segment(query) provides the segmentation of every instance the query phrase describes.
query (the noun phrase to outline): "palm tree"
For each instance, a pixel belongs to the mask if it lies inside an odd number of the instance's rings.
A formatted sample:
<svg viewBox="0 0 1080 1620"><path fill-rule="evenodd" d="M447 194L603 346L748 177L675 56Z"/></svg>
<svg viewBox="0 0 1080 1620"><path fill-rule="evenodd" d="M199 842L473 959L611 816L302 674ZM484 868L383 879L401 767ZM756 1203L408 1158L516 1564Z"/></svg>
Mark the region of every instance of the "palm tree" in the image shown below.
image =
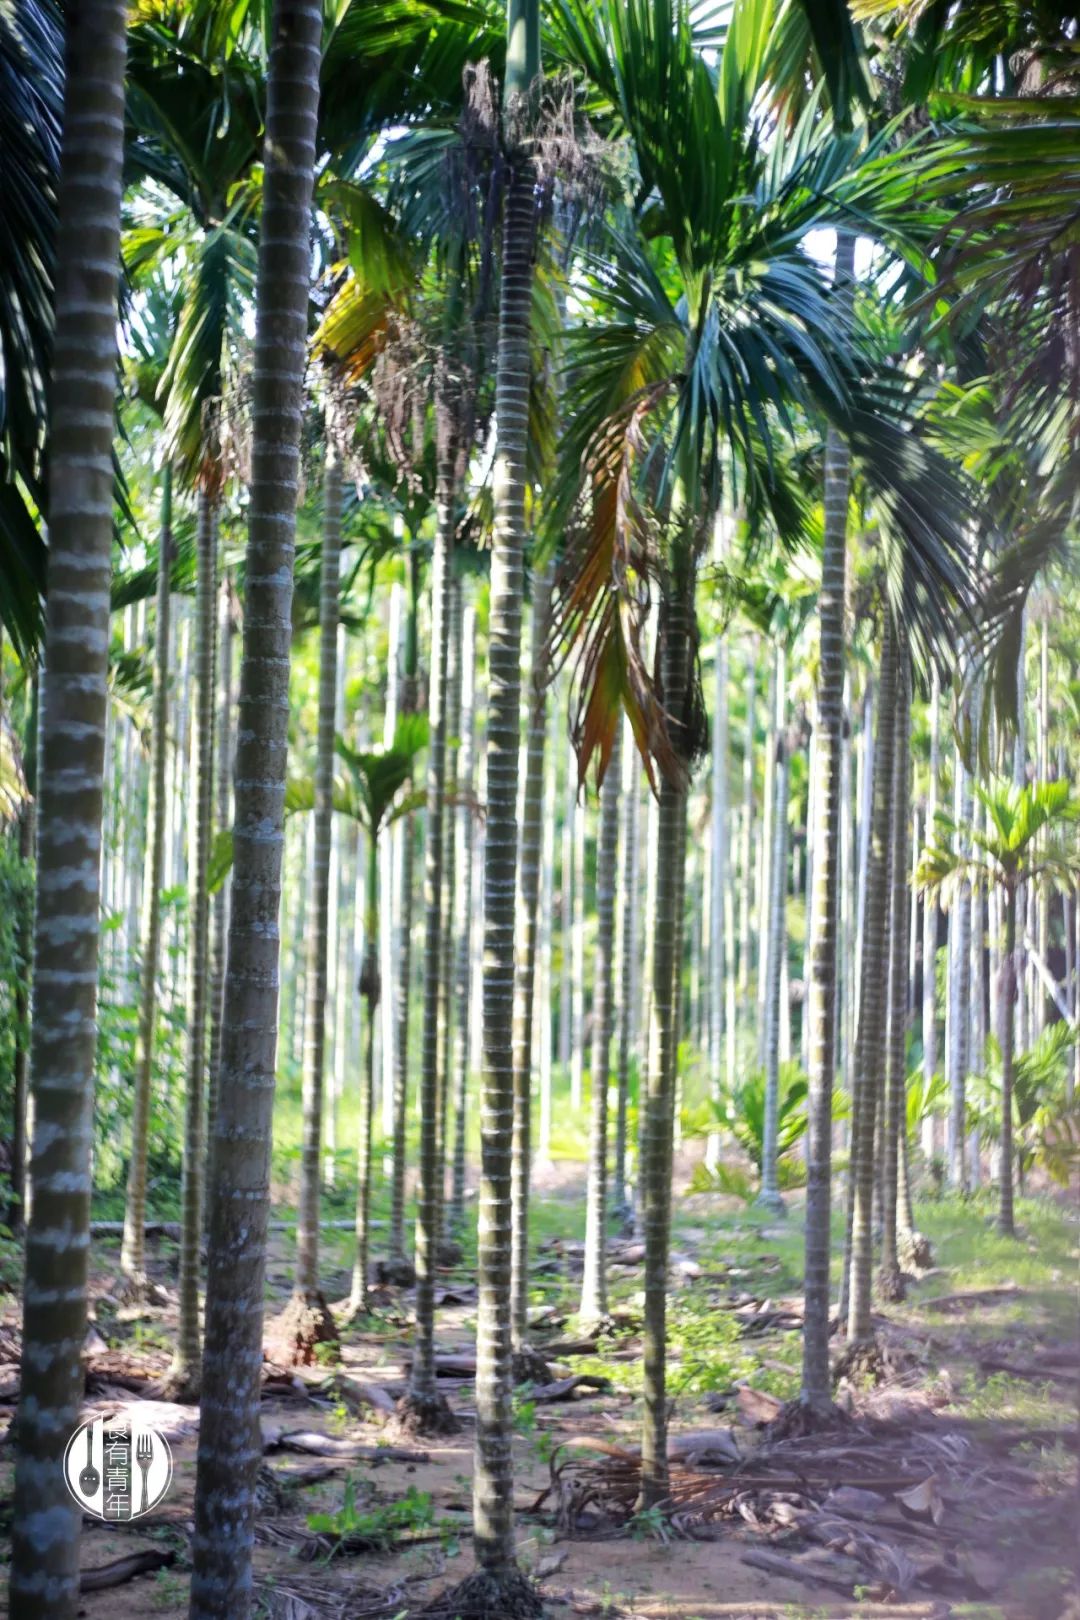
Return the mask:
<svg viewBox="0 0 1080 1620"><path fill-rule="evenodd" d="M13 1620L74 1620L79 1603L79 1507L66 1491L63 1451L78 1419L84 1384L80 1352L85 1331L99 932L99 897L113 507L113 446L126 39L126 9L114 0L82 0L67 16L63 139L59 183L50 429L48 597L37 782L38 824L31 1085L35 1111L30 1173L33 1196L26 1238L23 1327L9 1600Z"/></svg>
<svg viewBox="0 0 1080 1620"><path fill-rule="evenodd" d="M198 1396L200 1359L199 1274L203 1226L204 1117L209 953L209 895L207 881L211 837L214 741L217 508L216 494L203 488L199 497L194 666L197 693L193 718L196 730L195 812L190 827L189 890L190 933L188 957L187 1050L179 1294L180 1320L170 1382L177 1396Z"/></svg>
<svg viewBox="0 0 1080 1620"><path fill-rule="evenodd" d="M897 632L890 618L884 628L879 681L870 831L870 849L867 873L858 1026L852 1094L853 1104L850 1211L851 1230L847 1330L852 1345L862 1346L874 1340L871 1313L873 1245L872 1227L875 1141L885 1083L886 1042L885 1013L888 975L889 859L894 779L893 764L897 689L900 676Z"/></svg>
<svg viewBox="0 0 1080 1620"><path fill-rule="evenodd" d="M942 832L960 834L954 846L935 845L925 850L916 875L922 889L952 903L965 884L1001 894L1004 906L1004 944L997 988L997 1021L1001 1063L1001 1147L999 1229L1006 1236L1015 1236L1013 1200L1013 1091L1016 1061L1014 1032L1017 973L1018 895L1026 884L1036 889L1056 887L1065 893L1080 886L1080 860L1073 841L1062 836L1080 817L1080 806L1071 797L1067 781L1035 782L1019 787L995 781L988 789L976 784L975 791L989 819L986 830L974 826L962 829L938 819Z"/></svg>
<svg viewBox="0 0 1080 1620"><path fill-rule="evenodd" d="M776 698L775 758L772 762L772 806L767 896L764 1043L766 1094L761 1187L758 1202L769 1212L783 1214L784 1206L778 1182L777 1126L780 1048L780 1008L783 960L788 948L787 930L789 758L793 743L785 722L786 698L786 649L781 643L776 650L775 676Z"/></svg>
<svg viewBox="0 0 1080 1620"><path fill-rule="evenodd" d="M910 799L910 685L901 637L892 757L887 767L892 773L892 818L889 855L890 902L886 1068L883 1098L881 1177L882 1247L879 1288L884 1298L903 1298L903 1283L898 1254L899 1181L901 1172L901 1136L906 1137L906 1044L908 1021L908 973L909 917L908 870Z"/></svg>
<svg viewBox="0 0 1080 1620"><path fill-rule="evenodd" d="M394 810L395 800L411 778L416 754L427 739L427 725L421 717L411 714L400 719L392 747L378 752L358 753L338 738L337 751L349 769L351 793L334 792L334 806L352 815L363 827L367 836L364 927L364 953L359 976L360 992L368 1007L360 1091L356 1225L356 1249L349 1309L351 1316L366 1311L370 1218L371 1152L374 1091L374 1041L375 1021L380 995L380 922L378 898L378 839L383 829L414 808L415 802L410 796Z"/></svg>
<svg viewBox="0 0 1080 1620"><path fill-rule="evenodd" d="M616 733L602 785L596 871L597 941L594 962L593 1044L591 1063L592 1108L590 1132L584 1267L579 1317L586 1323L600 1322L607 1316L606 1255L608 1129L607 1124L610 1054L613 1020L613 960L618 842L621 726Z"/></svg>
<svg viewBox="0 0 1080 1620"><path fill-rule="evenodd" d="M481 1090L481 1178L478 1221L477 1418L473 1502L477 1571L463 1597L493 1613L540 1614L540 1599L518 1568L514 1540L511 1434L511 1148L513 1113L513 1023L521 620L531 353L532 262L536 223L536 173L526 141L528 99L540 71L539 0L508 0L504 119L508 172L505 195L496 377L496 439L488 653L487 812L484 858L483 1064Z"/></svg>
<svg viewBox="0 0 1080 1620"><path fill-rule="evenodd" d="M547 656L552 576L550 564L534 572L531 641L531 666L526 727L526 754L517 886L518 939L515 966L514 1017L514 1121L512 1155L512 1326L515 1382L547 1382L547 1365L528 1345L528 1217L531 1150L534 1001L538 939L537 919L541 847L548 671Z"/></svg>
<svg viewBox="0 0 1080 1620"><path fill-rule="evenodd" d="M262 1308L278 985L278 932L287 740L289 658L296 501L310 266L310 222L323 8L313 0L275 0L271 22L263 195L256 297L251 504L236 770L232 896L216 1132L211 1151L215 1169L209 1220L208 1266L190 1614L193 1620L247 1620L252 1596L253 1483L261 1454L258 1432L262 1346Z"/></svg>
<svg viewBox="0 0 1080 1620"><path fill-rule="evenodd" d="M307 927L307 946L302 1158L297 1233L297 1255L293 1299L286 1312L288 1340L300 1359L309 1360L317 1343L336 1339L337 1332L319 1286L319 1215L322 1157L322 1126L327 1006L327 966L330 943L328 922L333 791L334 737L338 676L339 589L342 521L342 479L339 408L331 393L325 407L325 453L323 483L323 521L320 569L318 726L315 769L315 799L311 885L313 916Z"/></svg>
<svg viewBox="0 0 1080 1620"><path fill-rule="evenodd" d="M454 1140L449 1228L451 1235L457 1235L464 1223L466 1156L466 1112L468 1083L471 986L471 908L473 881L474 807L471 801L474 789L475 707L475 610L470 603L464 608L461 643L461 743L458 772L459 805L456 830L459 846L457 858L458 878L455 928L457 939L454 967L453 1082Z"/></svg>
<svg viewBox="0 0 1080 1620"><path fill-rule="evenodd" d="M157 985L160 951L161 908L160 899L164 868L166 814L165 797L168 732L168 700L172 543L172 468L167 462L162 474L162 507L158 548L155 620L152 751L147 809L147 843L141 932L142 968L135 1060L131 1156L120 1264L121 1272L136 1299L141 1297L145 1287L145 1248L146 1164L152 1070L155 1041ZM141 1166L134 1187L129 1177Z"/></svg>
<svg viewBox="0 0 1080 1620"><path fill-rule="evenodd" d="M721 503L723 475L733 468L730 503L743 505L752 533L770 524L788 536L805 531L809 509L772 454L798 404L833 422L859 456L893 532L904 537L914 560L905 608L940 613L949 591L968 600L967 545L953 500L931 502L915 467L935 459L896 420L895 379L864 382L871 358L860 335L803 246L807 229L872 218L888 231L918 164L886 164L883 144L836 132L811 109L790 134L756 110L762 88L772 9L748 0L734 10L715 78L696 53L688 12L654 0L597 10L579 0L562 0L556 19L569 56L583 63L631 144L638 171L635 193L649 210L649 243L632 236L632 220L613 233L593 293L609 319L586 328L572 347L561 496L584 505L588 518L557 602L556 631L577 646L582 689L577 730L581 758L607 746L621 705L659 785L656 914L650 917L653 974L645 1139L645 1420L642 1497L646 1505L666 1495L664 1327L677 998L667 977L682 959L677 860L684 842L686 781L704 738L696 677L695 578L699 554ZM659 578L659 692L650 677L641 642L649 617L648 583Z"/></svg>

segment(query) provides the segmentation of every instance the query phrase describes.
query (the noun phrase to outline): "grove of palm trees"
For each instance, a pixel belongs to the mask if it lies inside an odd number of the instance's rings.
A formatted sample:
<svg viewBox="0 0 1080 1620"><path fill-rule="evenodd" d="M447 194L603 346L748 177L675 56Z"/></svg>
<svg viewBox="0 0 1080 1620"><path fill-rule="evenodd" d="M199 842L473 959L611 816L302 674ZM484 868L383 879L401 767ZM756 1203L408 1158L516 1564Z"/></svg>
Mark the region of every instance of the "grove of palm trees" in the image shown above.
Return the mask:
<svg viewBox="0 0 1080 1620"><path fill-rule="evenodd" d="M1080 1212L1080 242L1080 13L978 0L284 0L10 0L0 8L0 1545L11 1619L522 1620L538 1616L1080 1620Z"/></svg>

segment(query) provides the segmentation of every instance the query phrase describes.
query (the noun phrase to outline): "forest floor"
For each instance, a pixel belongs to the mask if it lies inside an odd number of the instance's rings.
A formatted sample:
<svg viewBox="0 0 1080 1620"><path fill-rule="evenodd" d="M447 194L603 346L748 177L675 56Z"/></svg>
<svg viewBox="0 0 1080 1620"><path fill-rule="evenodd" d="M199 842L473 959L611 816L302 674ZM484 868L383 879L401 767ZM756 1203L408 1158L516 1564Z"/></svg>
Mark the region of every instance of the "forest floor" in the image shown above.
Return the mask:
<svg viewBox="0 0 1080 1620"><path fill-rule="evenodd" d="M520 1561L539 1583L550 1615L696 1620L858 1616L1048 1620L1080 1616L1077 1576L1078 1213L1050 1199L1021 1202L1019 1241L1001 1240L982 1201L926 1203L918 1216L935 1249L935 1266L877 1319L886 1365L882 1384L856 1379L840 1388L851 1421L829 1435L773 1441L764 1425L797 1390L800 1349L801 1194L778 1222L721 1196L685 1193L676 1199L670 1305L673 1513L634 1515L641 1383L640 1245L612 1240L611 1321L600 1340L584 1345L574 1317L581 1270L582 1181L578 1167L539 1179L534 1270L535 1340L552 1362L552 1385L515 1395L515 1477ZM409 1293L379 1288L373 1316L342 1330L339 1358L298 1372L266 1363L262 1421L266 1448L257 1530L258 1613L270 1620L393 1620L414 1616L469 1572L475 1289L470 1245L460 1265L441 1279L438 1339L441 1384L462 1424L459 1436L431 1442L387 1440L384 1411L408 1377ZM150 1242L160 1302L137 1313L116 1305L119 1240L93 1243L93 1326L87 1347L87 1409L111 1413L131 1403L171 1441L176 1469L168 1497L149 1519L127 1529L85 1520L84 1573L139 1551L163 1566L118 1586L83 1594L88 1620L186 1616L197 1410L154 1400L154 1382L166 1370L175 1323L176 1246L164 1236ZM0 1424L17 1397L17 1299L0 1302ZM292 1232L275 1233L267 1280L269 1314L286 1303L291 1285ZM348 1294L349 1233L323 1233L327 1298ZM10 1523L12 1448L0 1440L0 1535Z"/></svg>

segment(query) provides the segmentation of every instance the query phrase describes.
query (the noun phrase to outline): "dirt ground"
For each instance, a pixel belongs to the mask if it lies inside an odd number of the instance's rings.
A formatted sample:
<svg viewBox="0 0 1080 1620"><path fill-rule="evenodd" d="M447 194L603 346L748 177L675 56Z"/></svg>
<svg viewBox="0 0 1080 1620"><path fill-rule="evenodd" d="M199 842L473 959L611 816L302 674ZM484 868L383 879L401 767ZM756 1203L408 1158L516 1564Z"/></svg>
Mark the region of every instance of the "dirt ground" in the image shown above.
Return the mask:
<svg viewBox="0 0 1080 1620"><path fill-rule="evenodd" d="M735 1314L752 1372L720 1390L676 1399L672 1416L674 1510L661 1518L633 1518L639 1401L625 1381L641 1354L634 1309L634 1246L614 1244L613 1271L624 1283L612 1330L586 1362L569 1353L576 1325L552 1308L535 1339L554 1343L553 1377L609 1366L615 1388L520 1392L515 1447L519 1558L541 1588L550 1614L702 1620L724 1617L1001 1617L1005 1620L1077 1620L1077 1341L1067 1326L1075 1306L1075 1276L1062 1275L1056 1297L1021 1281L984 1289L954 1289L947 1267L936 1270L878 1324L887 1359L880 1386L854 1375L844 1394L849 1422L835 1435L774 1441L762 1425L781 1403L763 1389L770 1368L789 1374L799 1355L798 1298L764 1231L756 1234L758 1257L717 1258L716 1201L681 1200L673 1285ZM468 1573L473 1390L468 1376L476 1294L465 1266L445 1276L437 1348L449 1360L440 1381L462 1425L460 1436L434 1441L387 1439L386 1414L370 1404L401 1393L408 1373L408 1292L379 1290L376 1317L342 1331L340 1362L292 1371L267 1362L262 1417L266 1457L257 1535L258 1612L269 1620L394 1620L413 1615ZM176 1467L170 1495L150 1519L129 1530L86 1520L82 1558L87 1572L144 1549L170 1562L108 1590L85 1592L81 1612L92 1620L185 1616L198 1410L154 1400L175 1318L171 1245L153 1244L161 1302L138 1313L115 1308L117 1245L95 1243L94 1330L87 1345L88 1409L110 1413L132 1403L170 1439ZM6 1300L0 1318L0 1422L10 1421L17 1392L17 1302ZM578 1244L542 1239L538 1267L556 1290L581 1270ZM291 1246L281 1234L269 1263L270 1312L288 1296ZM387 1503L417 1503L393 1532L370 1529ZM10 1518L12 1459L6 1436L0 1443L0 1492ZM341 1514L349 1479L354 1520L332 1519L343 1540L310 1517ZM327 1288L331 1300L346 1293L344 1269ZM575 1197L571 1178L548 1195Z"/></svg>

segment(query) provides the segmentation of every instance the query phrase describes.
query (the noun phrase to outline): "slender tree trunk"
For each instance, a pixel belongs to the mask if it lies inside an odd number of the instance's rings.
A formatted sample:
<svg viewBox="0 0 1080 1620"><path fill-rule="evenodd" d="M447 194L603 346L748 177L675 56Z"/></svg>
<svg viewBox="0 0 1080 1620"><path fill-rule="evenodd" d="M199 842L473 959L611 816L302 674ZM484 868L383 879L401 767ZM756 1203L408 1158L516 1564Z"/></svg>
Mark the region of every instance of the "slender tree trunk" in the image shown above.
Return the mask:
<svg viewBox="0 0 1080 1620"><path fill-rule="evenodd" d="M721 1076L730 1084L730 1073L725 1074L726 994L728 959L731 949L726 930L726 909L729 880L728 721L728 658L726 636L716 637L714 653L715 690L712 736L711 892L709 958L710 986L710 1095L714 1104L719 1104L724 1089ZM719 1159L720 1137L714 1131L707 1139L706 1164L714 1168ZM720 546L720 559L724 558L724 547Z"/></svg>
<svg viewBox="0 0 1080 1620"><path fill-rule="evenodd" d="M259 1425L263 1298L278 1000L280 898L295 519L310 266L310 228L323 9L313 0L275 0L271 31L253 377L253 463L236 761L233 881L211 1208L190 1620L247 1620L251 1612L255 1477L263 1456Z"/></svg>
<svg viewBox="0 0 1080 1620"><path fill-rule="evenodd" d="M835 429L827 435L824 488L825 524L819 611L819 667L816 700L817 772L814 880L809 921L810 967L805 1014L809 1025L808 1111L803 1360L800 1403L817 1417L831 1409L831 1387L828 1349L830 1292L829 1281L831 1194L832 1098L837 1042L837 986L841 785L845 636L844 628L850 453ZM836 275L851 279L855 238L842 232L838 237Z"/></svg>
<svg viewBox="0 0 1080 1620"><path fill-rule="evenodd" d="M782 1213L784 1206L778 1183L778 1132L782 958L787 949L786 918L788 841L787 824L789 785L788 746L784 724L786 697L786 661L783 648L777 646L774 678L777 712L773 732L775 743L770 788L772 795L770 873L767 887L768 907L765 974L764 1019L765 1088L761 1180L758 1203L775 1213Z"/></svg>
<svg viewBox="0 0 1080 1620"><path fill-rule="evenodd" d="M484 853L483 1056L481 1102L481 1177L478 1220L477 1417L474 1475L474 1539L479 1578L492 1613L513 1594L519 1613L539 1612L539 1601L518 1570L514 1542L511 1399L512 1305L511 1167L514 1106L513 1051L521 630L532 293L535 222L534 169L526 155L519 148L510 152L504 220L496 395L496 466L489 619L489 698L487 740L487 814ZM507 95L512 110L539 72L539 12L534 0L509 0Z"/></svg>
<svg viewBox="0 0 1080 1620"><path fill-rule="evenodd" d="M390 1248L390 1260L397 1265L407 1265L405 1250L404 1206L405 1200L410 988L412 968L411 953L414 849L414 817L408 814L400 824L400 863L397 901L398 931L394 993L394 1038L393 1045L394 1079ZM414 713L417 704L419 563L415 543L409 554L409 597L405 635L404 666L400 691L400 714Z"/></svg>
<svg viewBox="0 0 1080 1620"><path fill-rule="evenodd" d="M338 680L337 676L341 534L342 472L333 407L328 404L325 416L325 448L320 590L318 717L313 825L314 845L310 884L313 914L308 925L301 1155L294 1302L307 1316L302 1324L303 1342L297 1347L307 1354L309 1337L319 1340L336 1336L319 1284L319 1221L322 1171L330 895L335 733Z"/></svg>
<svg viewBox="0 0 1080 1620"><path fill-rule="evenodd" d="M142 940L142 973L135 1057L131 1157L129 1165L121 1257L121 1273L132 1296L141 1299L146 1285L144 1232L146 1215L147 1159L157 1005L157 988L161 935L161 894L164 870L166 817L165 786L167 754L172 535L172 469L167 463L163 470L161 527L155 605L155 637L152 724L152 752L147 809L146 870L143 895Z"/></svg>
<svg viewBox="0 0 1080 1620"><path fill-rule="evenodd" d="M454 1141L450 1230L458 1234L464 1225L471 985L471 947L470 933L474 838L474 811L471 801L474 790L475 612L470 603L464 610L461 643L462 684L461 691L461 742L458 777L460 805L455 817L460 881L457 887L456 948L454 971L454 996L456 1008L453 1037Z"/></svg>
<svg viewBox="0 0 1080 1620"><path fill-rule="evenodd" d="M212 832L215 698L214 684L217 581L217 496L204 490L199 493L195 646L196 699L194 717L197 738L189 862L189 961L184 1155L183 1159L181 1239L179 1267L179 1324L171 1380L176 1388L192 1396L198 1392L200 1353L199 1290L200 1252L203 1235L203 1184L209 954L209 899L207 877Z"/></svg>
<svg viewBox="0 0 1080 1620"><path fill-rule="evenodd" d="M881 764L892 771L892 821L889 856L891 896L889 934L890 938L887 1027L887 1061L882 1140L882 1226L881 1289L886 1298L902 1297L902 1281L898 1256L898 1178L900 1165L899 1138L906 1129L906 1043L908 1004L908 823L910 796L909 682L906 666L906 645L900 640L892 759Z"/></svg>
<svg viewBox="0 0 1080 1620"><path fill-rule="evenodd" d="M586 1020L585 946L586 897L585 888L587 799L581 798L574 815L572 946L571 960L572 986L572 1013L570 1091L570 1107L576 1113L582 1109L583 1101L585 1024Z"/></svg>
<svg viewBox="0 0 1080 1620"><path fill-rule="evenodd" d="M449 1240L446 1216L446 1180L449 1151L449 1118L453 1047L454 985L457 865L456 810L460 737L462 676L462 602L461 585L450 568L447 641L446 750L444 793L444 845L441 926L441 959L439 973L439 1096L436 1190L437 1196L436 1241L441 1247Z"/></svg>
<svg viewBox="0 0 1080 1620"><path fill-rule="evenodd" d="M365 897L364 954L360 976L361 995L366 1007L363 1064L360 1082L359 1099L356 1218L355 1227L356 1245L349 1310L353 1315L366 1312L371 1222L370 1213L375 1064L375 1027L380 994L378 880L378 846L376 829L369 829Z"/></svg>
<svg viewBox="0 0 1080 1620"><path fill-rule="evenodd" d="M1005 940L1001 972L999 978L999 1004L998 1013L1002 1071L1002 1119L1001 1136L999 1230L1006 1236L1015 1237L1013 1186L1013 1131L1012 1106L1015 1066L1014 1014L1016 991L1017 892L1011 883L1005 893Z"/></svg>
<svg viewBox="0 0 1080 1620"><path fill-rule="evenodd" d="M965 882L959 887L953 903L953 948L950 960L950 1073L949 1180L956 1191L964 1192L968 1184L966 1161L966 1078L969 1065L968 1036L969 1028L971 897L970 885ZM957 753L956 764L956 849L961 850L965 834L964 829L970 824L972 799L969 775Z"/></svg>
<svg viewBox="0 0 1080 1620"><path fill-rule="evenodd" d="M395 1056L395 1023L394 988L397 983L395 929L395 873L398 866L403 836L402 825L394 824L380 844L380 908L386 923L382 930L381 984L391 991L382 999L379 1035L381 1046L382 1135L392 1143L394 1132ZM404 645L403 588L396 580L391 587L389 612L388 655L383 741L384 748L392 748L397 727ZM391 1253L403 1260L403 1210L396 1242L392 1233Z"/></svg>
<svg viewBox="0 0 1080 1620"><path fill-rule="evenodd" d="M221 612L219 622L219 680L217 792L217 830L223 831L230 827L233 771L232 750L233 651L234 625L228 579L223 582ZM229 889L231 879L226 877L212 899L212 968L210 992L210 1048L208 1075L207 1144L213 1143L217 1102L222 1026L224 1011L223 997L226 961Z"/></svg>
<svg viewBox="0 0 1080 1620"><path fill-rule="evenodd" d="M745 678L746 723L742 771L743 800L741 868L740 938L738 987L740 1003L745 1013L749 1012L751 990L754 845L753 840L755 714L757 668L757 637L751 639L748 651Z"/></svg>
<svg viewBox="0 0 1080 1620"><path fill-rule="evenodd" d="M573 939L575 822L577 814L576 765L572 747L564 750L565 767L564 800L560 857L560 919L561 969L559 1003L559 1032L558 1055L564 1083L569 1076L572 1049L573 1003L572 944Z"/></svg>
<svg viewBox="0 0 1080 1620"><path fill-rule="evenodd" d="M928 891L923 906L922 1013L923 1064L924 1085L928 1088L938 1068L937 966L937 948L940 912L936 895ZM926 815L926 846L932 848L937 842L936 826L940 772L940 680L935 664L931 671L929 784ZM936 1115L928 1113L923 1122L923 1153L929 1161L939 1150L939 1129Z"/></svg>
<svg viewBox="0 0 1080 1620"><path fill-rule="evenodd" d="M542 830L547 673L546 657L550 615L552 574L549 566L533 578L532 664L526 725L526 758L517 883L517 952L515 964L513 1035L514 1107L511 1183L512 1193L512 1333L515 1353L521 1353L527 1344L529 1179L531 1167L532 1047L537 949L537 913Z"/></svg>
<svg viewBox="0 0 1080 1620"><path fill-rule="evenodd" d="M30 1018L34 918L32 900L29 894L21 904L16 933L17 973L14 991L14 1039L12 1112L11 1190L7 1224L16 1234L24 1230L29 1214L27 1203L27 1147L29 1123L28 1094L31 1025ZM33 860L36 831L36 801L31 795L22 806L19 821L19 857L29 872ZM28 771L28 787L32 796L36 790L30 784ZM31 746L36 748L36 738L31 738Z"/></svg>
<svg viewBox="0 0 1080 1620"><path fill-rule="evenodd" d="M595 957L592 1054L591 1063L592 1110L590 1134L583 1283L579 1315L584 1322L600 1322L607 1314L606 1268L607 1180L608 1138L607 1124L610 1054L613 1020L613 961L619 808L621 726L617 731L602 786L596 872L597 917L597 941Z"/></svg>
<svg viewBox="0 0 1080 1620"><path fill-rule="evenodd" d="M885 1016L888 955L889 870L893 743L898 675L898 651L892 623L885 627L880 674L875 752L878 763L873 775L870 845L866 893L860 1007L855 1069L852 1156L852 1229L847 1334L856 1343L872 1339L871 1305L873 1254L872 1213L875 1176L875 1145L879 1105L885 1082L886 1039Z"/></svg>
<svg viewBox="0 0 1080 1620"><path fill-rule="evenodd" d="M447 674L455 523L457 443L448 359L441 358L435 385L438 450L437 523L432 565L431 661L428 694L429 730L426 787L424 889L423 1023L419 1088L420 1116L419 1183L415 1235L416 1294L413 1357L406 1406L418 1431L451 1426L447 1407L436 1391L434 1353L434 1294L440 1203L438 1182L442 1168L439 1157L439 1013L442 930L442 887L446 817L444 803L447 742Z"/></svg>
<svg viewBox="0 0 1080 1620"><path fill-rule="evenodd" d="M666 777L660 786L656 846L655 908L646 915L652 943L652 975L648 1059L648 1078L641 1176L645 1249L643 1358L644 1390L640 1507L647 1509L663 1499L668 1491L666 1361L666 1320L668 1255L670 1233L673 1105L677 1070L678 1002L682 956L681 863L685 845L686 788ZM665 703L670 715L681 717L686 698L692 633L692 563L685 557L682 562L686 577L675 580L663 616L661 649Z"/></svg>
<svg viewBox="0 0 1080 1620"><path fill-rule="evenodd" d="M80 1511L64 1479L63 1456L84 1396L84 1371L80 1356L85 1331L99 934L100 877L113 497L112 451L116 378L116 333L124 124L125 10L113 0L80 0L67 11L65 62L66 84L58 205L54 342L50 429L48 594L40 710L34 988L31 1069L34 1122L30 1170L31 1208L26 1239L22 1343L9 1595L11 1620L73 1620L78 1608Z"/></svg>
<svg viewBox="0 0 1080 1620"><path fill-rule="evenodd" d="M637 944L639 855L638 834L640 796L638 778L638 757L632 738L624 742L622 795L623 811L620 941L617 981L619 988L617 1015L617 1105L612 1198L615 1213L619 1219L626 1221L631 1214L627 1172L627 1122L630 1080L630 1067ZM624 719L621 723L624 734L629 723Z"/></svg>
<svg viewBox="0 0 1080 1620"><path fill-rule="evenodd" d="M553 707L546 747L545 786L543 816L540 910L538 949L538 968L540 987L539 1054L539 1129L536 1159L542 1163L550 1163L553 1104L553 934L554 920L555 810L557 791L557 750L554 744L558 729L558 711Z"/></svg>

